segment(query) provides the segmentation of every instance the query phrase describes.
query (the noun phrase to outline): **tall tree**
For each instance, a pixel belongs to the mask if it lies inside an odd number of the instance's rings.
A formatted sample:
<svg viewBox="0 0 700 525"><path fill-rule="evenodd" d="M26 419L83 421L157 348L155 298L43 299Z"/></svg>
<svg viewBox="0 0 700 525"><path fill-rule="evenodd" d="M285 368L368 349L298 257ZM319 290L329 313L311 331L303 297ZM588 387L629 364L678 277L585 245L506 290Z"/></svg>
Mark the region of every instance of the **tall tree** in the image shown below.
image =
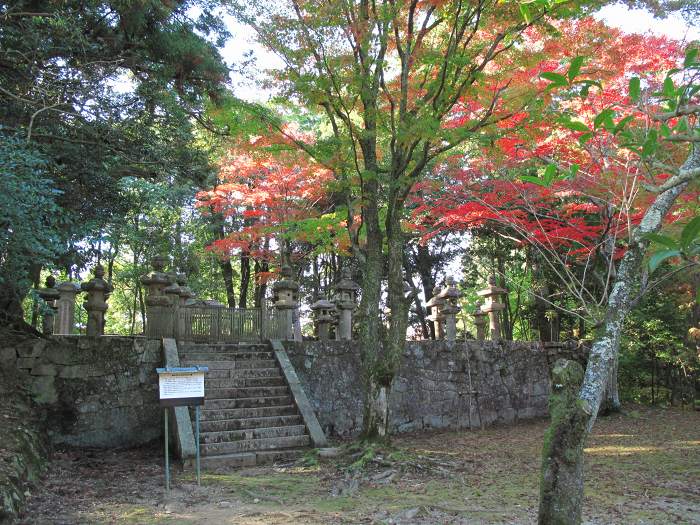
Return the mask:
<svg viewBox="0 0 700 525"><path fill-rule="evenodd" d="M128 202L119 199L119 180L127 175L156 180L178 177L203 180L209 173L208 156L194 142L194 122L202 121L206 102L221 99L228 74L215 45L228 36L221 23L210 14L215 3L204 1L165 2L150 0L144 2L87 0L63 2L24 0L0 4L0 127L0 141L12 141L19 137L43 159L42 178L50 183L50 192L61 216L52 233L59 256L72 252L89 237L96 238L112 219L124 213ZM20 318L19 303L27 291L24 279L7 279L0 292L0 309ZM190 18L196 7L203 7L200 18ZM27 267L17 270L26 276ZM26 172L17 168L16 175Z"/></svg>
<svg viewBox="0 0 700 525"><path fill-rule="evenodd" d="M409 192L435 159L477 137L480 132L503 118L501 100L508 89L508 78L500 76L493 64L522 41L523 32L530 26L571 11L572 2L537 1L524 6L487 0L446 2L386 1L379 2L334 0L329 2L291 0L287 2L236 2L231 13L256 30L261 43L282 58L285 66L274 75L282 84L282 94L312 112L321 111L327 133L311 146L296 140L297 145L333 171L339 191L344 197L353 253L360 262L363 277L360 313L363 320L360 336L366 395L365 435L382 436L387 434L386 393L396 371L405 340L408 314L403 275L405 234L402 226ZM479 107L469 113L464 126L450 126L454 109L465 100L479 100ZM387 280L388 329L383 331L381 310L382 281ZM279 133L285 131L271 123Z"/></svg>

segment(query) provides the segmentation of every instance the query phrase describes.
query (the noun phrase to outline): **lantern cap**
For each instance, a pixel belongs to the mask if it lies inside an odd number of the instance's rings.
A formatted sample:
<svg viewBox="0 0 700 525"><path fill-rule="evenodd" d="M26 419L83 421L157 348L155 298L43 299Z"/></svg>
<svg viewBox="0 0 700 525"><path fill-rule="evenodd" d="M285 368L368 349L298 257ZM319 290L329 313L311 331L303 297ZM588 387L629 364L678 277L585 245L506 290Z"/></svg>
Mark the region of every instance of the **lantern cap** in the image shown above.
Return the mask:
<svg viewBox="0 0 700 525"><path fill-rule="evenodd" d="M281 269L280 273L282 278L274 283L272 287L273 291L279 291L286 290L297 291L299 288L299 284L292 279L292 271L291 267L286 264L284 264Z"/></svg>
<svg viewBox="0 0 700 525"><path fill-rule="evenodd" d="M94 277L90 280L81 284L81 290L89 292L92 291L104 291L108 293L112 291L112 287L102 278L105 273L103 266L101 264L97 264L94 269L93 272Z"/></svg>
<svg viewBox="0 0 700 525"><path fill-rule="evenodd" d="M334 287L336 291L356 291L360 289L359 285L351 279L351 275L349 269L347 268L343 270L341 279Z"/></svg>
<svg viewBox="0 0 700 525"><path fill-rule="evenodd" d="M336 308L334 303L333 303L323 296L322 296L309 307L314 311L321 310L333 310Z"/></svg>
<svg viewBox="0 0 700 525"><path fill-rule="evenodd" d="M439 298L450 299L459 299L462 295L460 291L456 288L454 279L451 277L446 277L446 286L439 294Z"/></svg>

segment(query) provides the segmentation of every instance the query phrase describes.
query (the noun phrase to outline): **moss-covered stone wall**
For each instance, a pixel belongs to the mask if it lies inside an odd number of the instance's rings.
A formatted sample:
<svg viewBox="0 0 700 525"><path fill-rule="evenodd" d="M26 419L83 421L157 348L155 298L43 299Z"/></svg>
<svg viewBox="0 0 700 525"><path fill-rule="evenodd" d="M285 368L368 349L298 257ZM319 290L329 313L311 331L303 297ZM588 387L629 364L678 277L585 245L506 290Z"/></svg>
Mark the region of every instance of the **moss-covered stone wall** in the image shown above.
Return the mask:
<svg viewBox="0 0 700 525"><path fill-rule="evenodd" d="M139 445L160 437L162 433L161 421L162 411L159 407L156 367L162 365L161 342L138 337L118 337L53 336L46 338L30 338L0 344L0 365L16 369L25 375L26 384L35 402L45 415L49 438L52 443L91 447L118 447Z"/></svg>
<svg viewBox="0 0 700 525"><path fill-rule="evenodd" d="M0 368L0 523L10 523L17 515L27 496L33 489L33 485L45 468L48 452L41 419L33 409L29 393L23 386L23 378L11 368Z"/></svg>
<svg viewBox="0 0 700 525"><path fill-rule="evenodd" d="M541 343L508 341L492 342L473 341L454 343L443 341L407 341L399 371L393 382L389 397L390 425L393 431L402 432L433 428L469 428L547 416L550 387L550 365L560 356L581 354L576 345L555 345L545 348ZM328 435L355 436L361 431L363 417L363 395L359 348L356 341L295 342L285 341L284 345L322 425Z"/></svg>

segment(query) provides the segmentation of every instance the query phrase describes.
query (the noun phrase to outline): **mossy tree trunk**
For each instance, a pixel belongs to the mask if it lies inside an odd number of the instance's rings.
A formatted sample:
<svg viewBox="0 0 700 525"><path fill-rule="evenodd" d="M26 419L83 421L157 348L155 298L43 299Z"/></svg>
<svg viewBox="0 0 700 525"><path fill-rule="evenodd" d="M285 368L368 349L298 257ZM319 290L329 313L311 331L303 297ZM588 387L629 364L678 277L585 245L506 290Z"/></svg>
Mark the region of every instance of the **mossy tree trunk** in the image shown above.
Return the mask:
<svg viewBox="0 0 700 525"><path fill-rule="evenodd" d="M545 434L540 482L540 500L539 523L558 524L580 523L581 519L581 501L583 494L583 450L588 419L590 408L582 401L578 399L578 394L583 378L583 367L574 361L559 359L552 370L553 393L550 397L551 424Z"/></svg>
<svg viewBox="0 0 700 525"><path fill-rule="evenodd" d="M666 181L633 233L628 249L621 261L608 301L603 329L591 348L585 375L576 402L562 415L553 414L552 420L543 451L543 464L555 468L563 465L560 476L546 478L543 474L540 496L539 525L565 524L578 524L581 520L581 508L583 485L582 449L587 436L593 426L605 394L610 374L615 367L624 321L632 307L639 285L643 261L649 244L646 235L658 231L677 198L700 172L700 146L694 146L690 155L678 173Z"/></svg>

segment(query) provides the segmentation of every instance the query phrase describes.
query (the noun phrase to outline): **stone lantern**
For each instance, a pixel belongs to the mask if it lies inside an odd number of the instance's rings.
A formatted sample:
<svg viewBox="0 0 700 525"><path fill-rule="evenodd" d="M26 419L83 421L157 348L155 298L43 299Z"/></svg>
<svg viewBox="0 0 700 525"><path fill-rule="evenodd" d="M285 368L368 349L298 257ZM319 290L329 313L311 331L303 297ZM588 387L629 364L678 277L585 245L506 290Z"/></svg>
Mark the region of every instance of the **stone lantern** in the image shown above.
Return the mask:
<svg viewBox="0 0 700 525"><path fill-rule="evenodd" d="M141 283L147 288L147 294L145 300L146 305L150 307L167 306L171 303L164 293L164 289L171 283L169 275L163 272L167 259L162 256L156 256L152 258L151 263L153 268L152 272L141 277Z"/></svg>
<svg viewBox="0 0 700 525"><path fill-rule="evenodd" d="M330 335L330 327L334 320L334 315L336 307L332 302L323 297L322 297L310 306L310 307L313 312L315 326L319 339L323 341L328 340Z"/></svg>
<svg viewBox="0 0 700 525"><path fill-rule="evenodd" d="M98 336L104 334L104 318L106 310L108 309L107 300L113 288L103 279L105 271L100 263L93 270L94 277L89 281L81 284L81 290L87 293L87 299L85 303L85 307L87 312L87 323L86 334L89 336Z"/></svg>
<svg viewBox="0 0 700 525"><path fill-rule="evenodd" d="M57 316L55 324L55 333L62 335L69 335L73 333L75 314L75 309L76 297L80 290L80 284L67 281L59 284L56 288L60 294L57 304Z"/></svg>
<svg viewBox="0 0 700 525"><path fill-rule="evenodd" d="M59 291L55 288L56 282L55 278L50 274L46 279L45 284L45 288L40 288L37 292L40 298L45 302L47 307L45 310L42 321L42 330L43 334L50 335L54 333L54 324L56 311L57 309L56 302L60 297Z"/></svg>
<svg viewBox="0 0 700 525"><path fill-rule="evenodd" d="M350 271L346 267L343 271L341 280L334 286L334 302L338 312L338 331L337 335L339 340L352 340L352 313L356 306L357 294L360 286L351 279Z"/></svg>
<svg viewBox="0 0 700 525"><path fill-rule="evenodd" d="M451 277L446 278L446 287L440 292L438 297L443 300L443 304L441 308L441 314L443 315L445 326L445 339L448 341L456 341L456 317L460 310L459 301L461 294L455 285L455 280Z"/></svg>
<svg viewBox="0 0 700 525"><path fill-rule="evenodd" d="M496 280L494 275L489 277L487 288L476 293L485 299L485 303L481 308L482 312L488 313L489 319L491 340L495 341L501 339L501 332L499 316L499 312L505 309L505 304L498 302L499 297L508 291L496 286Z"/></svg>
<svg viewBox="0 0 700 525"><path fill-rule="evenodd" d="M197 296L187 285L187 281L185 273L177 273L177 283L179 286L179 303L180 307L185 306Z"/></svg>
<svg viewBox="0 0 700 525"><path fill-rule="evenodd" d="M180 318L179 314L180 296L181 289L177 282L177 274L174 272L168 272L167 275L170 283L163 289L163 293L168 300L169 305L171 309L172 330L170 332L175 339L179 337Z"/></svg>
<svg viewBox="0 0 700 525"><path fill-rule="evenodd" d="M299 284L292 279L292 268L285 264L281 270L281 274L282 278L274 283L272 288L273 292L273 306L276 310L282 324L282 334L286 340L295 339L294 320L294 314L295 310L298 306L298 298Z"/></svg>
<svg viewBox="0 0 700 525"><path fill-rule="evenodd" d="M481 310L482 301L477 301L474 314L474 323L476 327L476 339L481 341L485 340L485 327L488 322L487 320L488 314Z"/></svg>
<svg viewBox="0 0 700 525"><path fill-rule="evenodd" d="M433 290L433 297L426 303L426 307L430 308L431 312L427 319L433 322L436 339L443 339L444 336L443 331L443 325L444 317L442 313L442 308L445 301L439 296L441 291L437 285Z"/></svg>
<svg viewBox="0 0 700 525"><path fill-rule="evenodd" d="M172 332L172 321L170 313L164 310L170 305L170 298L165 295L164 290L171 283L168 274L164 273L164 269L167 259L162 256L156 256L151 259L153 271L141 277L141 283L145 286L147 291L145 301L147 308L147 321L146 334L156 337L169 336Z"/></svg>

